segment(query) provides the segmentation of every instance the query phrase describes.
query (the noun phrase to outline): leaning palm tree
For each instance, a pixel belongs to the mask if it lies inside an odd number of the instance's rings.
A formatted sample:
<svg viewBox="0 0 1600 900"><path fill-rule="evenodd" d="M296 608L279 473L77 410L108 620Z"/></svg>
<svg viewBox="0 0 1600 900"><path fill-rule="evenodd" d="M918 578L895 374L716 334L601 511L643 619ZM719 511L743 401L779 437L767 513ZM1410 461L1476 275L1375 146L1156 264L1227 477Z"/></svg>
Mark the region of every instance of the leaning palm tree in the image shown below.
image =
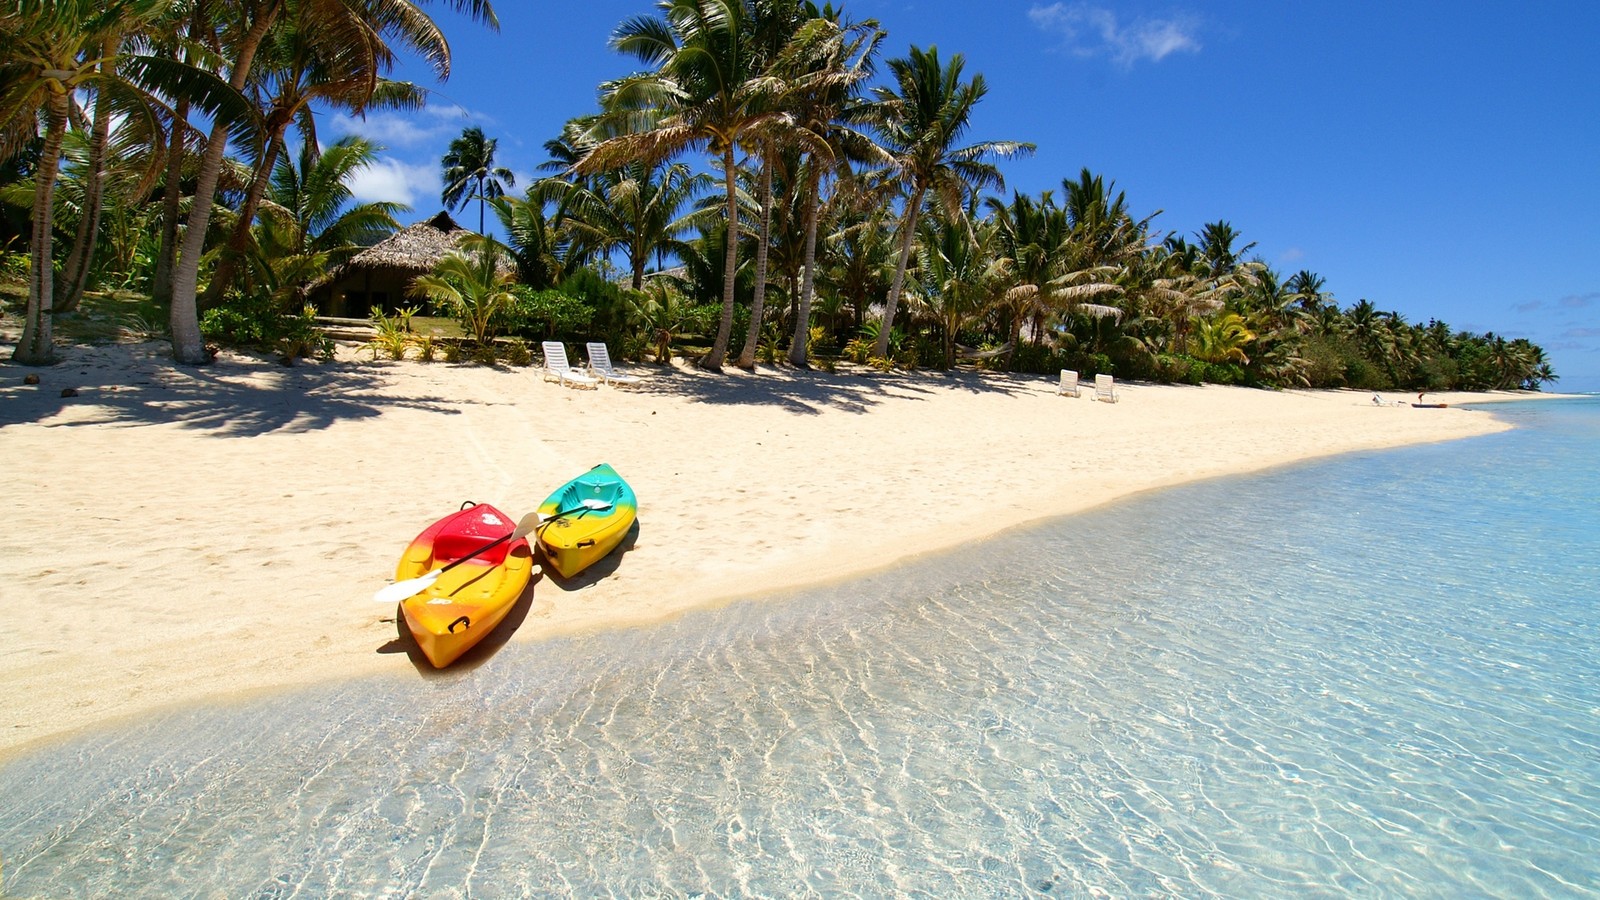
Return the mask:
<svg viewBox="0 0 1600 900"><path fill-rule="evenodd" d="M947 64L940 61L936 46L925 51L913 45L908 56L888 62L895 86L878 88L864 112L879 133L880 143L892 158L890 177L900 185L906 198L898 229L900 253L874 352L879 357L886 357L895 313L903 289L919 215L931 193L939 196L946 208L961 209L968 195L985 187L1003 188L1003 178L988 157L1008 158L1029 153L1035 148L1030 142L988 141L963 147L957 146L970 124L973 111L988 89L982 74L975 74L970 81L963 81L964 57L955 53Z"/></svg>
<svg viewBox="0 0 1600 900"><path fill-rule="evenodd" d="M298 122L315 151L315 136L310 110L313 103L359 114L369 108L416 109L423 105L424 93L414 85L377 77L393 63L393 52L375 31L355 30L336 46L319 33L322 26L314 0L290 0L283 15L264 42L249 86L264 112L259 147L250 182L235 217L229 238L211 278L201 305L216 306L232 283L234 274L247 249L256 216L285 146L284 137L292 123Z"/></svg>
<svg viewBox="0 0 1600 900"><path fill-rule="evenodd" d="M737 152L758 128L788 116L775 102L784 85L763 75L763 62L756 50L751 19L757 12L751 0L660 0L660 17L641 16L624 21L613 34L612 46L655 68L606 85L596 132L618 134L598 142L575 169L581 176L614 168L633 160L656 162L688 149L702 149L720 164L725 188L724 214L728 232L723 269L723 310L711 351L700 361L703 368L719 371L725 359L732 329L740 229Z"/></svg>
<svg viewBox="0 0 1600 900"><path fill-rule="evenodd" d="M484 233L486 201L503 197L506 187L514 187L515 179L511 170L494 165L498 139L487 138L481 128L470 125L452 142L441 160L442 174L445 186L440 199L448 209L459 209L472 199L478 199L480 206L479 234ZM475 187L475 193L468 192Z"/></svg>

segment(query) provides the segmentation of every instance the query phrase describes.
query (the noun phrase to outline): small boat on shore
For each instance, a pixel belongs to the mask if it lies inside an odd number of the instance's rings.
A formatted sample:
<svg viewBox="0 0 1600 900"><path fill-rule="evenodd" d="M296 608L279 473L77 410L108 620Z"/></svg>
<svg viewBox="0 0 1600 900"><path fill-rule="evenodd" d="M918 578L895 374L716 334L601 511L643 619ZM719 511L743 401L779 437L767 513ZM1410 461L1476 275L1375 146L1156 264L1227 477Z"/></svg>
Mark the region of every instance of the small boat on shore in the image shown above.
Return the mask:
<svg viewBox="0 0 1600 900"><path fill-rule="evenodd" d="M441 569L435 579L418 593L399 601L402 617L423 653L436 668L447 667L496 628L510 611L531 579L534 554L526 537L513 537L518 523L489 504L470 505L437 521L410 543L397 566L396 583L421 578Z"/></svg>
<svg viewBox="0 0 1600 900"><path fill-rule="evenodd" d="M1442 403L1433 404L1429 403L1413 403L1410 405L1414 408L1437 409L1448 408L1448 404Z"/></svg>
<svg viewBox="0 0 1600 900"><path fill-rule="evenodd" d="M637 499L632 489L609 464L600 464L558 488L539 506L538 511L545 521L538 529L538 542L549 567L563 578L573 577L604 557L620 545L637 518Z"/></svg>

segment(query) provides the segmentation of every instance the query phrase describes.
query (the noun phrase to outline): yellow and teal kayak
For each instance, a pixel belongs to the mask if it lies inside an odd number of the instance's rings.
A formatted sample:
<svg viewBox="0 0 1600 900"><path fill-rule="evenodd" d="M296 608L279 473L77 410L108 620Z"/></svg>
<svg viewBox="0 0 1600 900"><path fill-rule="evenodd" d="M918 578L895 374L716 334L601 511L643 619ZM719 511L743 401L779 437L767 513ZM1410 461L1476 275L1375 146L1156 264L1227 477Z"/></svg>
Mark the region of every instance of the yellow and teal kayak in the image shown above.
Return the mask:
<svg viewBox="0 0 1600 900"><path fill-rule="evenodd" d="M600 464L557 489L537 509L545 518L556 517L542 525L538 532L538 542L549 568L562 577L573 577L610 553L620 545L637 518L637 499L632 489L609 464Z"/></svg>

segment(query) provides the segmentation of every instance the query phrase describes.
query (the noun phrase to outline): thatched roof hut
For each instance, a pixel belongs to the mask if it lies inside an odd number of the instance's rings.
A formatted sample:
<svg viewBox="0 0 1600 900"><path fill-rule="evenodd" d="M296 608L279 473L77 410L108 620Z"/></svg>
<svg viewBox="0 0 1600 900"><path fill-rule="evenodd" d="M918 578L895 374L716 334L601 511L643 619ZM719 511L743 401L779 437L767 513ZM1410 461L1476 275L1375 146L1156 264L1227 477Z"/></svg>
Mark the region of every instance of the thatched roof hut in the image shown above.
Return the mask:
<svg viewBox="0 0 1600 900"><path fill-rule="evenodd" d="M323 315L357 318L366 318L374 308L388 313L414 303L406 294L413 279L432 270L443 257L459 246L460 237L474 233L459 225L444 211L431 218L406 227L335 268L310 287L309 297Z"/></svg>

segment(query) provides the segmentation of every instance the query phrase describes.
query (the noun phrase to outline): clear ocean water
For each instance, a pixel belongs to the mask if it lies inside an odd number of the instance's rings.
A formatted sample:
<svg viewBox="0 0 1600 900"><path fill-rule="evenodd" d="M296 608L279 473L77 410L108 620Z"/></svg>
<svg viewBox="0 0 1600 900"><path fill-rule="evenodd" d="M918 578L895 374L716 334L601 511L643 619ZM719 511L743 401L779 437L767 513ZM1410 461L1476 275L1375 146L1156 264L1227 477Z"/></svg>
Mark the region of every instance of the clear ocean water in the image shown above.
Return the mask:
<svg viewBox="0 0 1600 900"><path fill-rule="evenodd" d="M1519 429L1491 437L1338 459L1161 492L850 583L689 616L670 625L537 645L509 645L479 668L441 678L360 681L236 705L174 711L0 767L0 848L4 897L510 897L533 896L1600 897L1600 398L1497 406Z"/></svg>

